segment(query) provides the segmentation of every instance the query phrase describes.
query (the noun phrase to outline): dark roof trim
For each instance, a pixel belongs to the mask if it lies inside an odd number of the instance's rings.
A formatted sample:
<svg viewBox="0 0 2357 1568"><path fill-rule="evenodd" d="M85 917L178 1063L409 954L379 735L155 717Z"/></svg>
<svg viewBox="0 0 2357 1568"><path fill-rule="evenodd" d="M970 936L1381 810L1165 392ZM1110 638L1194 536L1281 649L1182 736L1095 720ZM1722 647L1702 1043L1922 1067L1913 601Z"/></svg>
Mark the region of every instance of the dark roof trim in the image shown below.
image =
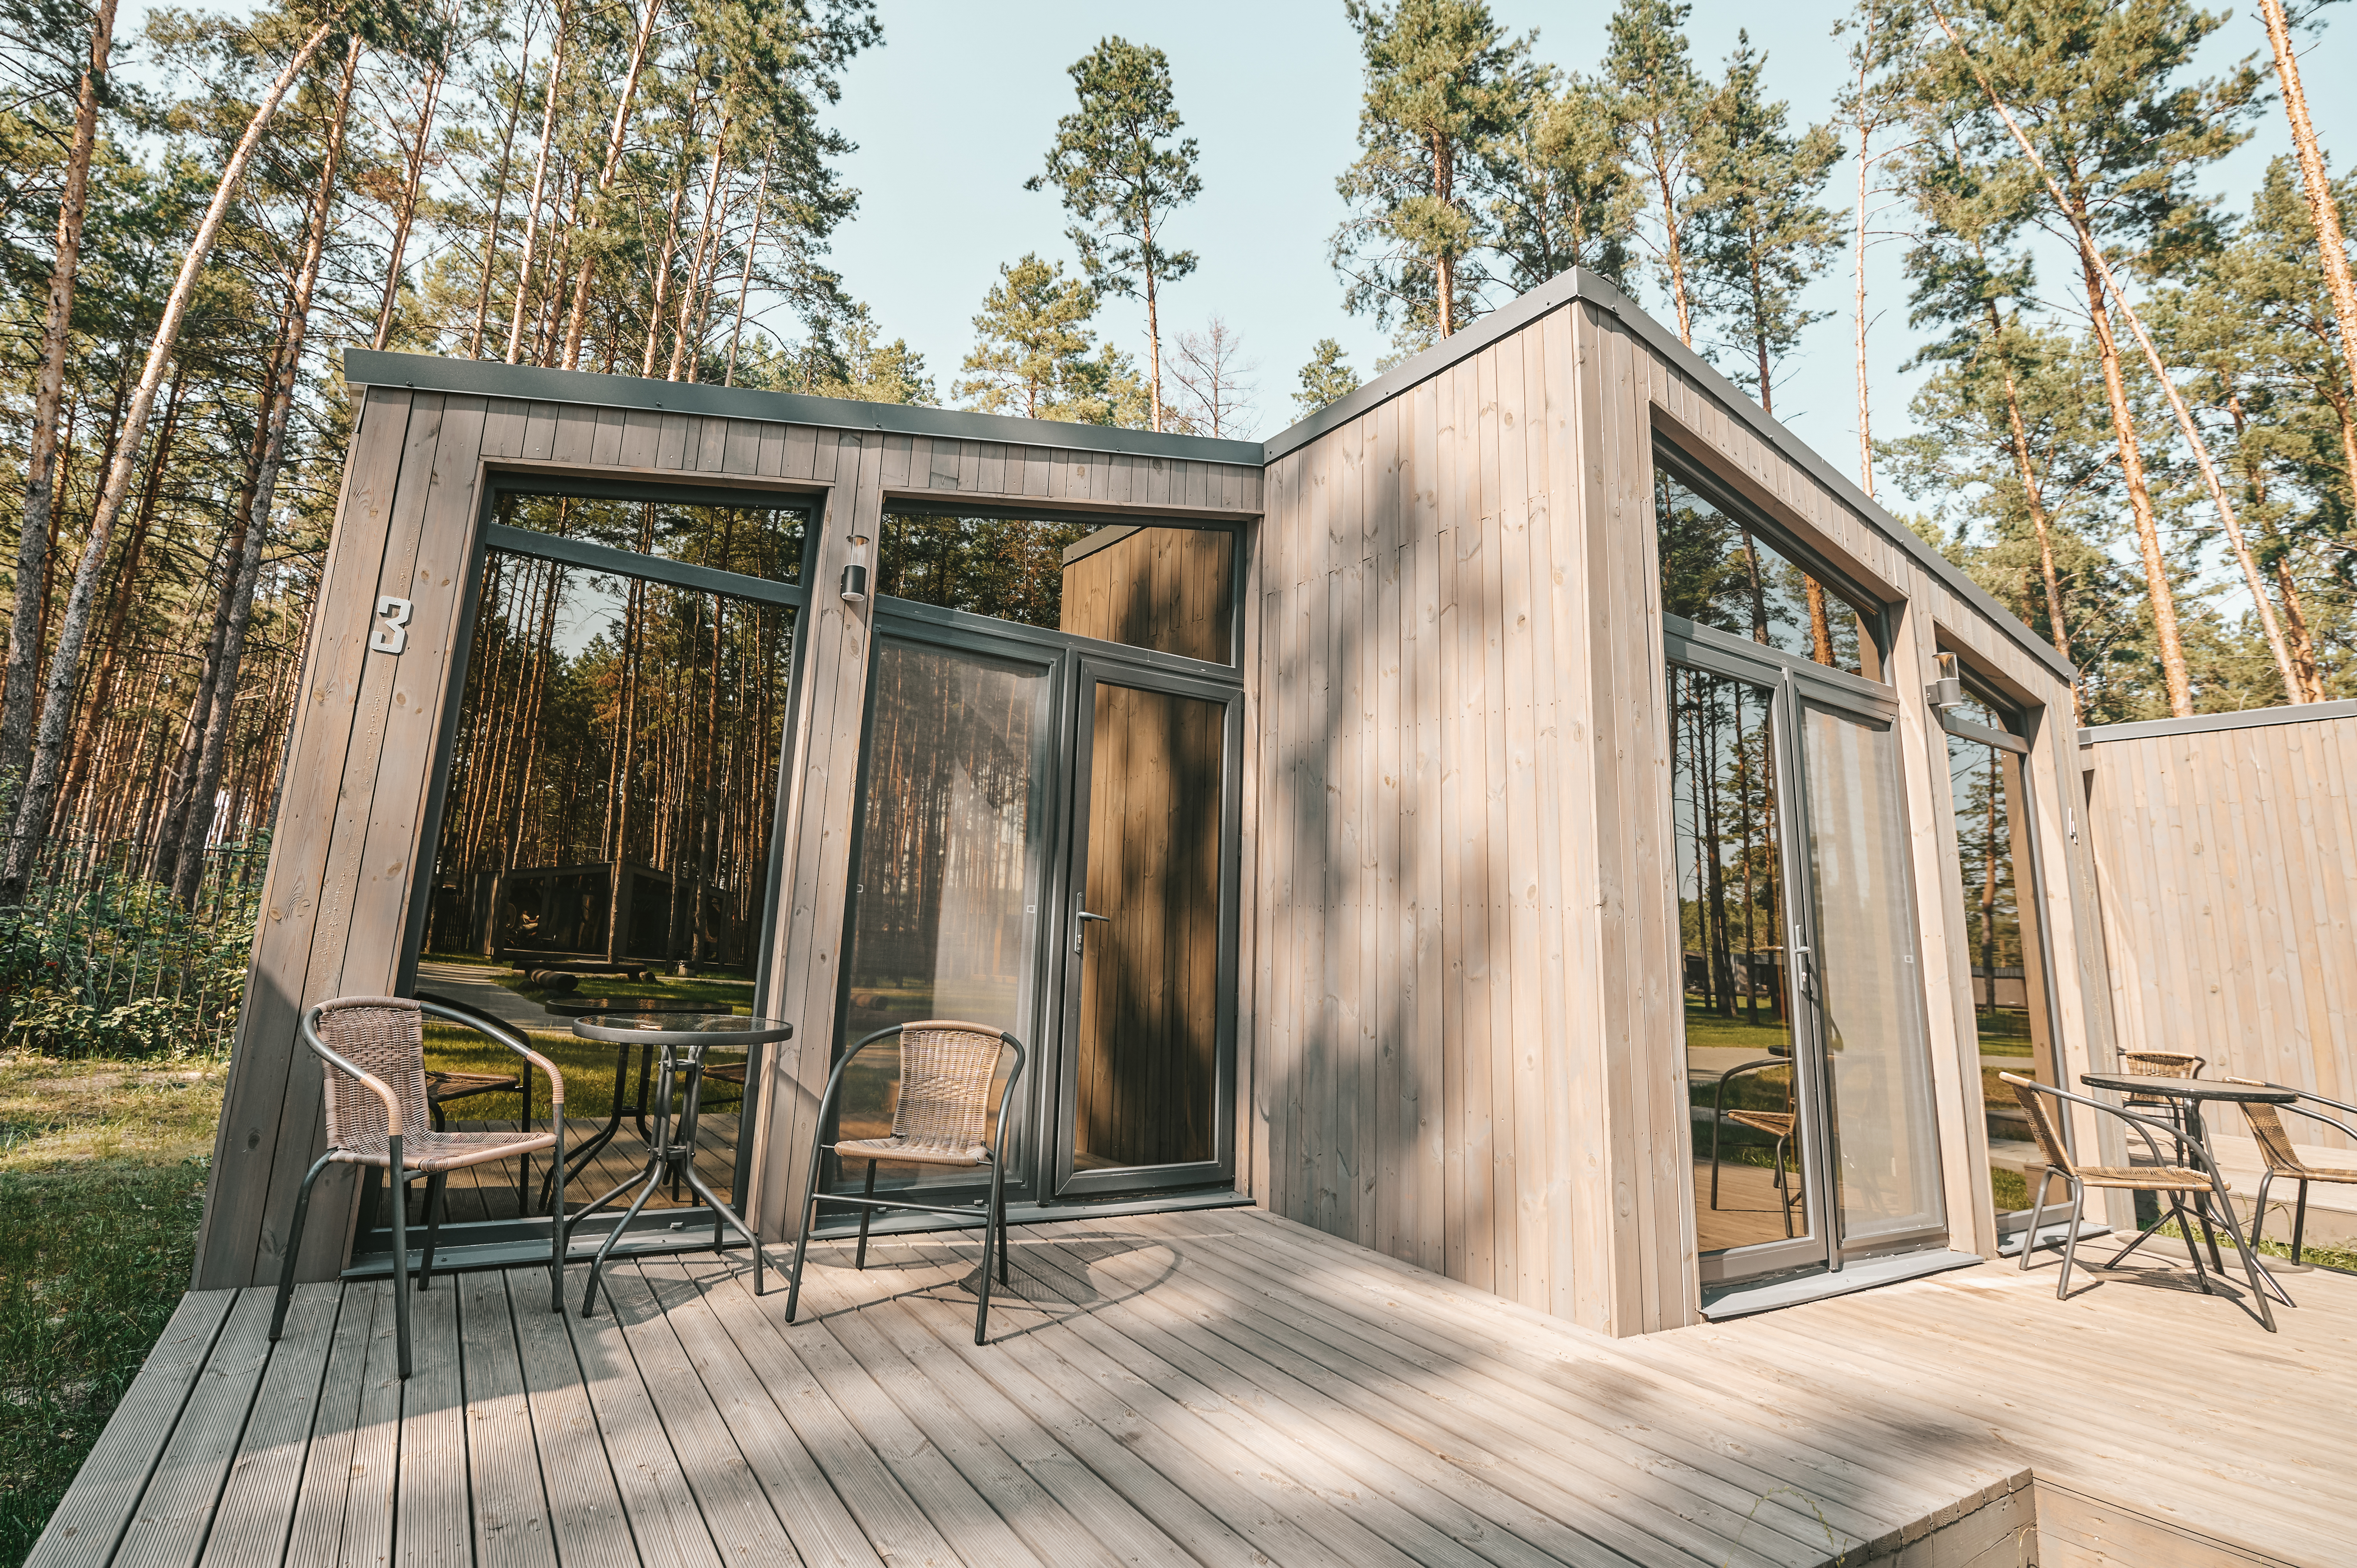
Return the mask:
<svg viewBox="0 0 2357 1568"><path fill-rule="evenodd" d="M2343 719L2357 718L2357 699L2317 703L2283 705L2154 721L2118 724L2081 729L2078 736L2082 746L2112 742Z"/></svg>
<svg viewBox="0 0 2357 1568"><path fill-rule="evenodd" d="M2048 644L1940 553L1867 496L1703 359L1606 280L1577 267L1539 286L1271 439L1263 448L1268 464L1574 301L1585 301L1611 317L1672 367L1700 384L1788 461L1806 472L1897 547L2061 681L2075 682L2076 671Z"/></svg>
<svg viewBox="0 0 2357 1568"><path fill-rule="evenodd" d="M410 388L441 392L797 424L836 428L1247 466L1263 467L1263 446L1258 443L1087 424L1037 421L916 405L887 404L748 389L724 387L347 348L342 369L348 384Z"/></svg>

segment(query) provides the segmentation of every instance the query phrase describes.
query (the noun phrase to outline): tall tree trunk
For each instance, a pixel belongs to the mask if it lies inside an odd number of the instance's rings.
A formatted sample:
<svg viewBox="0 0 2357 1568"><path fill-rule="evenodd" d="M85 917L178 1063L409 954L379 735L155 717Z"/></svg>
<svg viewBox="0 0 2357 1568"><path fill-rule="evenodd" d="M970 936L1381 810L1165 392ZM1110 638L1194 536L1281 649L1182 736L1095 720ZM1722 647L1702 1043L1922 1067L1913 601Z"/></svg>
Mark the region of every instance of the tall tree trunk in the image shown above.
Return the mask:
<svg viewBox="0 0 2357 1568"><path fill-rule="evenodd" d="M609 134L605 159L597 182L596 201L583 228L593 227L620 166L635 94L644 66L654 27L664 0L645 0L645 9ZM584 242L576 282L565 340L563 369L576 369L587 306L589 283L595 262L595 247Z"/></svg>
<svg viewBox="0 0 2357 1568"><path fill-rule="evenodd" d="M1436 253L1436 278L1437 292L1437 326L1439 338L1445 339L1455 331L1454 309L1455 258L1444 249ZM1444 133L1434 133L1432 139L1433 178L1435 197L1446 208L1452 200L1453 172L1451 143Z"/></svg>
<svg viewBox="0 0 2357 1568"><path fill-rule="evenodd" d="M510 333L504 361L517 363L529 294L557 99L570 18L560 9L544 111L544 123L537 151Z"/></svg>
<svg viewBox="0 0 2357 1568"><path fill-rule="evenodd" d="M2277 551L2271 564L2285 611L2285 638L2290 655L2292 669L2299 683L2297 694L2287 692L2288 701L2316 703L2326 700L2313 639L2286 553ZM2274 530L2266 518L2266 487L2263 463L2248 446L2246 414L2238 394L2229 390L2226 405L2237 436L2237 454L2243 462L2245 494L2260 518L2260 527L2274 537Z"/></svg>
<svg viewBox="0 0 2357 1568"><path fill-rule="evenodd" d="M2282 0L2257 0L2270 40L2302 178L2304 191L2339 328L2344 371L2357 387L2357 296L2328 167L2309 112Z"/></svg>
<svg viewBox="0 0 2357 1568"><path fill-rule="evenodd" d="M738 357L749 294L749 285L765 212L763 200L774 151L765 157L763 167L753 195L754 219L750 236L746 248L724 384L732 387Z"/></svg>
<svg viewBox="0 0 2357 1568"><path fill-rule="evenodd" d="M2207 445L2156 346L2112 271L2092 227L2085 199L2067 193L1936 4L1931 7L1937 23L1966 61L1989 101L2074 231L2125 471L2128 475L2148 585L2151 590L2173 716L2191 714L2190 684L2160 553L2157 524L2126 403L2118 354L2106 304L2107 294L2131 328L2194 456L2244 575L2287 694L2300 689L2282 632L2253 556L2220 479Z"/></svg>
<svg viewBox="0 0 2357 1568"><path fill-rule="evenodd" d="M726 142L731 118L729 107L724 103L715 136L712 170L704 197L697 246L681 296L666 381L680 381L683 357L689 352L687 346L694 308L700 297L708 253L722 215L715 209L725 165ZM699 332L696 351L700 354L701 336Z"/></svg>
<svg viewBox="0 0 2357 1568"><path fill-rule="evenodd" d="M1857 193L1855 214L1853 306L1860 487L1870 499L1875 492L1870 430L1866 266L1870 127L1867 107L1867 60L1871 56L1875 12L1871 5L1865 7L1867 36L1860 56L1857 89Z"/></svg>
<svg viewBox="0 0 2357 1568"><path fill-rule="evenodd" d="M642 353L641 377L651 378L666 317L671 265L676 249L679 211L684 198L686 182L683 175L674 188L668 205L666 231L656 260L647 336Z"/></svg>
<svg viewBox="0 0 2357 1568"><path fill-rule="evenodd" d="M42 359L37 378L26 475L25 507L16 566L16 598L5 676L0 678L0 802L11 801L27 768L45 619L38 596L48 577L59 425L81 241L86 217L89 174L97 135L98 99L109 65L116 0L99 0L77 100L74 138L69 150L43 327Z"/></svg>
<svg viewBox="0 0 2357 1568"><path fill-rule="evenodd" d="M437 63L429 70L414 141L410 150L406 177L397 213L388 257L385 291L370 347L382 350L388 338L397 304L406 242L414 219L438 99L445 78L444 67Z"/></svg>
<svg viewBox="0 0 2357 1568"><path fill-rule="evenodd" d="M183 907L193 907L204 865L203 854L233 714L243 647L295 399L309 311L324 256L347 121L361 52L357 35L350 43L328 138L287 330L287 342L267 411L268 425L262 463L249 515L205 734L176 872L175 895Z"/></svg>
<svg viewBox="0 0 2357 1568"><path fill-rule="evenodd" d="M1991 343L1998 348L2007 406L2010 446L2039 549L2041 578L2050 622L2050 636L2061 657L2068 662L2073 658L2054 555L2050 520L2043 504L2042 489L2034 466L2025 423L2020 409L2018 383L2010 359L2005 355L2001 343L2002 325L1994 299L1986 302L1991 326ZM2072 682L2075 716L2083 717L2083 696L2080 682Z"/></svg>
<svg viewBox="0 0 2357 1568"><path fill-rule="evenodd" d="M159 502L162 485L175 439L186 381L182 369L176 369L143 494L117 569L104 630L99 641L99 660L89 685L70 757L72 764L59 799L70 802L78 797L94 763L89 740L92 721L111 716L113 685L121 657L124 625L136 596L137 575Z"/></svg>
<svg viewBox="0 0 2357 1568"><path fill-rule="evenodd" d="M1153 229L1150 205L1142 209L1141 231L1144 242L1141 253L1144 262L1146 302L1149 344L1149 383L1151 428L1157 433L1163 429L1164 410L1158 321L1157 279L1152 264Z"/></svg>
<svg viewBox="0 0 2357 1568"><path fill-rule="evenodd" d="M513 137L528 87L530 33L528 27L524 36L524 55L503 132L495 197L482 252L482 266L475 313L467 350L468 359L479 358L485 328L510 174Z"/></svg>
<svg viewBox="0 0 2357 1568"><path fill-rule="evenodd" d="M243 174L286 92L310 63L339 18L332 17L314 29L273 82L222 171L216 191L186 252L153 340L98 499L49 665L31 766L15 822L8 865L0 877L0 902L16 902L37 845L47 832L95 587L114 524L127 499L141 440L197 282Z"/></svg>

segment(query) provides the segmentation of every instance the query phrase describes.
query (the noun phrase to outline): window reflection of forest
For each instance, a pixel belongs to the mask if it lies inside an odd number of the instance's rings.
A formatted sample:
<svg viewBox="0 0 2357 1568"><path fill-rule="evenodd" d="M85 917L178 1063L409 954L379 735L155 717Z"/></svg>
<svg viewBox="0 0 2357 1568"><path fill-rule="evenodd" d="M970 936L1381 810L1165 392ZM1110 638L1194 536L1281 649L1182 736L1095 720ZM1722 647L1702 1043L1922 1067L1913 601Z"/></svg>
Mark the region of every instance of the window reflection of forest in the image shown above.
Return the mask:
<svg viewBox="0 0 2357 1568"><path fill-rule="evenodd" d="M690 963L750 974L764 896L791 655L792 615L790 609L493 550L488 558L446 794L426 946L433 951L641 968ZM770 512L630 504L640 535L738 566L800 561L799 521ZM596 501L576 510L554 502L576 522Z"/></svg>
<svg viewBox="0 0 2357 1568"><path fill-rule="evenodd" d="M1747 524L1696 492L1665 466L1656 462L1656 515L1663 611L1850 673L1879 680L1879 660L1866 612L1839 596L1832 587L1779 553Z"/></svg>
<svg viewBox="0 0 2357 1568"><path fill-rule="evenodd" d="M801 508L508 493L499 496L493 517L500 523L662 559L782 583L800 582L809 515Z"/></svg>
<svg viewBox="0 0 2357 1568"><path fill-rule="evenodd" d="M2028 864L2029 842L2019 758L1998 747L1951 733L1947 740L1973 1009L1982 1075L1992 1196L1999 1213L2028 1208L2029 1173L2044 1165L2015 1095L1996 1079L2003 1070L2056 1084L2034 902L2022 899L2018 878ZM1956 714L1990 729L2019 733L2018 722L1993 705L1968 697Z"/></svg>
<svg viewBox="0 0 2357 1568"><path fill-rule="evenodd" d="M1784 1238L1805 1227L1788 1002L1781 830L1768 690L1674 664L1668 670L1674 745L1672 775L1689 1100L1702 1113L1694 1122L1698 1245L1705 1252Z"/></svg>

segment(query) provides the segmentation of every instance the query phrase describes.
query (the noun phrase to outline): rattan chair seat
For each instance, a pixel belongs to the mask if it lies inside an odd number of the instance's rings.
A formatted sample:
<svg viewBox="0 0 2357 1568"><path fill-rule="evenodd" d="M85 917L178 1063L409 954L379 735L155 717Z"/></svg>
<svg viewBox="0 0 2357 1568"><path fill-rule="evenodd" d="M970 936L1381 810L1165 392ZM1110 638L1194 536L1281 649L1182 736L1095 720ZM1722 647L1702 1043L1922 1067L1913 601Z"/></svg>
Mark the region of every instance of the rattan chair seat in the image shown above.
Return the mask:
<svg viewBox="0 0 2357 1568"><path fill-rule="evenodd" d="M921 1142L898 1135L882 1138L840 1142L834 1146L839 1155L848 1158L875 1159L953 1166L978 1166L988 1163L989 1154L986 1146L977 1144L962 1148L950 1144Z"/></svg>
<svg viewBox="0 0 2357 1568"><path fill-rule="evenodd" d="M404 1165L411 1171L438 1172L544 1150L554 1146L554 1133L526 1134L506 1130L447 1132L426 1129L408 1133L404 1138ZM338 1162L387 1167L390 1164L389 1148L382 1144L374 1150L344 1148L336 1151Z"/></svg>
<svg viewBox="0 0 2357 1568"><path fill-rule="evenodd" d="M2131 1190L2206 1192L2212 1188L2208 1176L2188 1168L2164 1165L2128 1167L2101 1167L2080 1165L2074 1172L2086 1186ZM2232 1190L2230 1185L2222 1190Z"/></svg>
<svg viewBox="0 0 2357 1568"><path fill-rule="evenodd" d="M429 1070L425 1074L428 1101L445 1103L489 1092L516 1092L520 1087L518 1076L510 1074L478 1073Z"/></svg>
<svg viewBox="0 0 2357 1568"><path fill-rule="evenodd" d="M1791 1136L1796 1122L1796 1113L1750 1111L1734 1111L1726 1113L1730 1122L1780 1137Z"/></svg>

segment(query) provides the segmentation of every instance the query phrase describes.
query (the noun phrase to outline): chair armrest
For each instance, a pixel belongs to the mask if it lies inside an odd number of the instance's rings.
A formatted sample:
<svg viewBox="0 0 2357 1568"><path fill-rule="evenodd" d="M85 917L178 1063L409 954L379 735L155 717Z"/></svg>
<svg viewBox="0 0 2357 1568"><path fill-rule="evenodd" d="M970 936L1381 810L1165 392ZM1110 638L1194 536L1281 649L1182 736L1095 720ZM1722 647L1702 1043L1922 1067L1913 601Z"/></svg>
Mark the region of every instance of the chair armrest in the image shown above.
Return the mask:
<svg viewBox="0 0 2357 1568"><path fill-rule="evenodd" d="M2330 1127L2353 1140L2357 1140L2357 1127L2352 1127L2351 1123L2308 1108L2296 1102L2276 1107L2279 1112L2289 1112ZM2325 1101L2324 1103L2334 1104L2339 1102Z"/></svg>
<svg viewBox="0 0 2357 1568"><path fill-rule="evenodd" d="M2156 1163L2164 1163L2150 1130L2157 1130L2169 1138L2199 1152L2213 1180L2222 1192L2223 1184L2206 1147L2197 1140L2188 1137L2183 1129L2170 1122L2126 1111L2087 1096L2048 1085L2033 1085L2039 1091L2051 1094L2062 1100L2089 1107L2100 1112L2134 1123Z"/></svg>
<svg viewBox="0 0 2357 1568"><path fill-rule="evenodd" d="M522 1035L487 1013L440 998L422 995L414 999L422 1013L468 1028L490 1038L539 1068L549 1078L553 1111L561 1111L565 1098L564 1082L560 1069L547 1057L531 1048ZM527 1122L531 1107L524 1108Z"/></svg>
<svg viewBox="0 0 2357 1568"><path fill-rule="evenodd" d="M317 1056L361 1083L380 1099L387 1111L389 1137L398 1138L404 1135L399 1097L391 1086L342 1056L326 1044L317 1032L316 1025L322 1004L316 1004L303 1015L300 1024L300 1032L306 1043Z"/></svg>

